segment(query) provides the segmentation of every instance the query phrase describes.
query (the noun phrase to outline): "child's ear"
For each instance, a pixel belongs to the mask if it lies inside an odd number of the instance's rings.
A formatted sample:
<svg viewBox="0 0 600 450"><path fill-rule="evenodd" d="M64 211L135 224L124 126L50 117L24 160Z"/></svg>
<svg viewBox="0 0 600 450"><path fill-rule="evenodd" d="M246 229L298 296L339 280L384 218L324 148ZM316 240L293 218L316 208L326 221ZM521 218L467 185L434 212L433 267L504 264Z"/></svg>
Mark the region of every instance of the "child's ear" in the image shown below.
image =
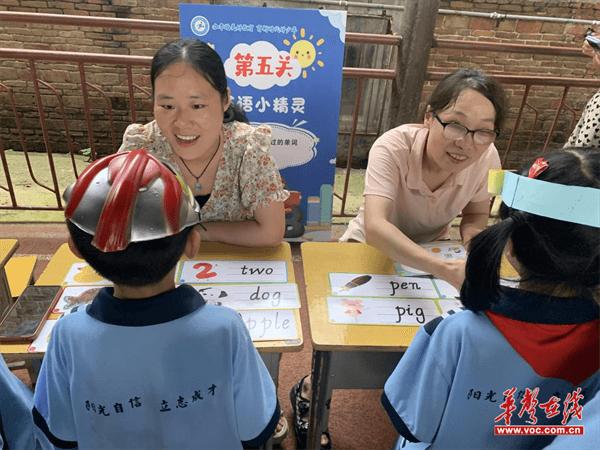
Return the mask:
<svg viewBox="0 0 600 450"><path fill-rule="evenodd" d="M77 248L71 236L69 236L68 241L68 245L71 252L77 257L81 259L84 259L82 255L78 249Z"/></svg>
<svg viewBox="0 0 600 450"><path fill-rule="evenodd" d="M184 253L188 258L194 258L198 253L200 247L201 241L200 231L199 231L198 227L194 226L188 235Z"/></svg>

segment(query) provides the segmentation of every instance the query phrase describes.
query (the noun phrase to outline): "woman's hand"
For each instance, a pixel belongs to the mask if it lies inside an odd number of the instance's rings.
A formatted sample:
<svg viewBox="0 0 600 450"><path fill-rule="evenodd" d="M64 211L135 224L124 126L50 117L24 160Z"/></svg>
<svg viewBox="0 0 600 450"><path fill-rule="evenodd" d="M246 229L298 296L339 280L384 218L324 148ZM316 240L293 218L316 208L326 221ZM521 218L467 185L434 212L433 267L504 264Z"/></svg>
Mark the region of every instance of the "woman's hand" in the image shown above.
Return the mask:
<svg viewBox="0 0 600 450"><path fill-rule="evenodd" d="M463 283L465 278L465 274L466 260L452 260L448 261L445 261L441 272L433 275L444 280L448 282L453 286L460 292Z"/></svg>

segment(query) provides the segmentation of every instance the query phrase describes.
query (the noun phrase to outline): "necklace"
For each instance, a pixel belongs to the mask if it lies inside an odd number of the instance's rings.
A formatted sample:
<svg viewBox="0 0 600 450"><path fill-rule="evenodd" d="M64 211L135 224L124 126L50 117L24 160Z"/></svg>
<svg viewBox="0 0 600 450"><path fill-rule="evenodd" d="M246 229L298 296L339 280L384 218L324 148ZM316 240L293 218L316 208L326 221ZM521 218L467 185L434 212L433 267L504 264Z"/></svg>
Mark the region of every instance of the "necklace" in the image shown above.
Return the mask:
<svg viewBox="0 0 600 450"><path fill-rule="evenodd" d="M221 136L219 133L219 142L215 150L207 164L199 175L197 176L193 173L184 160L180 156L179 158L182 163L187 170L192 176L195 180L194 188L197 193L202 189L202 185L199 180L207 170L217 153L221 145Z"/></svg>

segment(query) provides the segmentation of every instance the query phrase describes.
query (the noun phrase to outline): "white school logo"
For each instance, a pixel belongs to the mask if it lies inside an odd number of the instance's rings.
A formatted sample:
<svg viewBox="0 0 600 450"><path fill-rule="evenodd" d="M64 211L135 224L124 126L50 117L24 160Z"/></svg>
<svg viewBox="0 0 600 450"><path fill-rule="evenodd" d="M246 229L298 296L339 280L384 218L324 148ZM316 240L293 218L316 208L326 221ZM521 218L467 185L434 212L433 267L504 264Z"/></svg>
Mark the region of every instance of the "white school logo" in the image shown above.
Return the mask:
<svg viewBox="0 0 600 450"><path fill-rule="evenodd" d="M206 35L209 31L210 25L207 19L203 16L195 16L191 21L191 29L194 34L198 36L202 36Z"/></svg>

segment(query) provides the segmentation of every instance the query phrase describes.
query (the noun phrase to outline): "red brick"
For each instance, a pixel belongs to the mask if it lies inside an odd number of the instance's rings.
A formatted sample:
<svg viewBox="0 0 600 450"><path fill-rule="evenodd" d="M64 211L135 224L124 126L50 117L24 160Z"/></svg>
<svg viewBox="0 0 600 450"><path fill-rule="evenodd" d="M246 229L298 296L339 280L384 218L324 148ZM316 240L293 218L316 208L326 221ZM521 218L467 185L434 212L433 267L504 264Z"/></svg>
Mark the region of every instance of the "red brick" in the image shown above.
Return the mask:
<svg viewBox="0 0 600 450"><path fill-rule="evenodd" d="M489 19L476 17L472 17L470 21L469 28L472 30L491 30L495 29L495 21Z"/></svg>
<svg viewBox="0 0 600 450"><path fill-rule="evenodd" d="M541 32L544 33L563 34L565 31L565 24L561 23L548 22L544 22L542 25Z"/></svg>
<svg viewBox="0 0 600 450"><path fill-rule="evenodd" d="M449 29L465 29L469 28L470 18L466 16L452 15L448 15L444 16L438 15L438 17L443 17L443 27Z"/></svg>
<svg viewBox="0 0 600 450"><path fill-rule="evenodd" d="M540 33L542 26L542 22L526 20L517 20L516 31L520 33Z"/></svg>
<svg viewBox="0 0 600 450"><path fill-rule="evenodd" d="M500 21L497 27L497 30L502 31L510 32L514 32L516 29L516 25L517 21L513 20L503 20L501 21Z"/></svg>

